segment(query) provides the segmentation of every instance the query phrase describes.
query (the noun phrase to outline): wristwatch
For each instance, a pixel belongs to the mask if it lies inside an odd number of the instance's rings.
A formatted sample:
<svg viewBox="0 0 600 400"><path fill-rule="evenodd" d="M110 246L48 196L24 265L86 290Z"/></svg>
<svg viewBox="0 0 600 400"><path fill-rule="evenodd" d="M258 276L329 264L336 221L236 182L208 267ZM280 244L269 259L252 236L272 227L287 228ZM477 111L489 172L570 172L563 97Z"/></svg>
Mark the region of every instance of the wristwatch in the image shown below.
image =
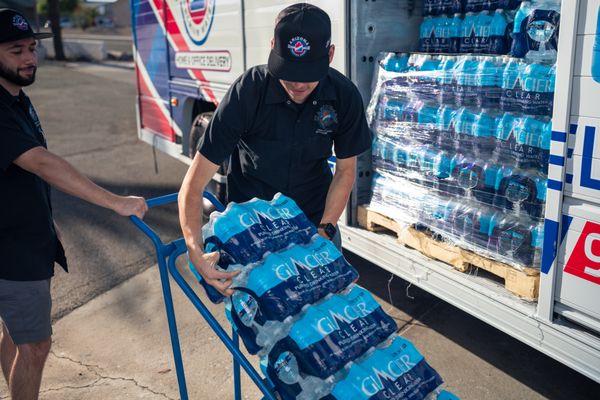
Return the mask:
<svg viewBox="0 0 600 400"><path fill-rule="evenodd" d="M332 240L337 233L337 228L331 223L321 223L323 224L319 224L318 228L323 230L329 239L330 240Z"/></svg>

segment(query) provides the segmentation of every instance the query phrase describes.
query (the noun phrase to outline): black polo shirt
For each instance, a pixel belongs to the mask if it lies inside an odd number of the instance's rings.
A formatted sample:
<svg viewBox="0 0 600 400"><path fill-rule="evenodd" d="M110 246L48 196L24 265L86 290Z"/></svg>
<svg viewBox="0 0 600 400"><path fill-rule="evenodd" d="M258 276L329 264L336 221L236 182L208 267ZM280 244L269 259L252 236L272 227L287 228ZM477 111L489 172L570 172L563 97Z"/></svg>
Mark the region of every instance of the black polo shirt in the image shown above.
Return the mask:
<svg viewBox="0 0 600 400"><path fill-rule="evenodd" d="M13 96L0 85L0 188L2 188L0 196L0 279L20 281L28 281L48 279L54 275L54 261L58 262L66 269L66 261L63 248L57 238L53 223L49 185L36 175L22 169L13 163L20 155L33 148L46 145L39 119L28 97L21 91L19 96Z"/></svg>
<svg viewBox="0 0 600 400"><path fill-rule="evenodd" d="M330 68L327 75L303 104L299 105L291 101L279 81L268 73L266 65L250 68L233 84L217 109L206 133L200 141L198 151L213 163L220 164L231 155L228 174L228 200L238 202L247 201L254 197L270 200L278 192L291 197L315 224L320 223L332 175L327 161L334 148L336 157L342 159L358 155L371 147L371 135L366 121L362 98L353 83L335 69Z"/></svg>

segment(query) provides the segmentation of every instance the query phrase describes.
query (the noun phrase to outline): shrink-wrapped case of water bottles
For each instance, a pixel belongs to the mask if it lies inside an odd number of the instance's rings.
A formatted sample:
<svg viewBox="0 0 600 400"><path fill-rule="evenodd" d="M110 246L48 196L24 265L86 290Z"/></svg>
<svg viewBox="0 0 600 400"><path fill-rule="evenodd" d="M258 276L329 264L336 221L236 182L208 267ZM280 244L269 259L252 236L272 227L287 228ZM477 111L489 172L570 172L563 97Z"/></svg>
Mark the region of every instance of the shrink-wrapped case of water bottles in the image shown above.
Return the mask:
<svg viewBox="0 0 600 400"><path fill-rule="evenodd" d="M555 64L506 56L415 54L384 53L380 55L374 80L372 97L366 113L375 136L372 148L373 183L370 207L406 224L429 229L461 246L517 267L538 267L543 238L542 223L546 198L548 164L551 140L555 77Z"/></svg>
<svg viewBox="0 0 600 400"><path fill-rule="evenodd" d="M509 54L514 57L537 62L553 62L557 55L561 0L424 0L423 6L424 19L420 27L419 38L419 51L429 53L466 53L504 55Z"/></svg>
<svg viewBox="0 0 600 400"><path fill-rule="evenodd" d="M220 253L218 268L225 271L241 271L232 282L233 296L224 299L210 286L203 284L212 301L225 301L226 316L240 336L249 353L258 356L265 376L283 400L385 399L398 400L458 400L455 396L441 389L442 379L410 342L397 335L397 324L382 308L369 291L356 284L358 274L332 242L318 235L315 227L289 197L278 194L270 201L255 199L245 203L230 203L224 212L214 212L203 229L206 251Z"/></svg>

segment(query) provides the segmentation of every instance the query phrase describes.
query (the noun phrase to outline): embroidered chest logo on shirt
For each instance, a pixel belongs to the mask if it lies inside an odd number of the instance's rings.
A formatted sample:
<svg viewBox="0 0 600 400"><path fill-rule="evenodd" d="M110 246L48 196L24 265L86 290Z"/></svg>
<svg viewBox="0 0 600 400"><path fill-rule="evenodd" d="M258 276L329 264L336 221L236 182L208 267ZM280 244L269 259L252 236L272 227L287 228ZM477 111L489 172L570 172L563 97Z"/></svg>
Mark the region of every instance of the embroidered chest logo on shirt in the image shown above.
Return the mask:
<svg viewBox="0 0 600 400"><path fill-rule="evenodd" d="M300 36L296 36L289 41L288 46L292 54L297 57L302 57L307 54L311 47L307 39Z"/></svg>
<svg viewBox="0 0 600 400"><path fill-rule="evenodd" d="M315 132L322 135L326 135L332 132L332 130L338 122L336 110L330 104L324 104L316 113L314 119L317 123L319 127Z"/></svg>

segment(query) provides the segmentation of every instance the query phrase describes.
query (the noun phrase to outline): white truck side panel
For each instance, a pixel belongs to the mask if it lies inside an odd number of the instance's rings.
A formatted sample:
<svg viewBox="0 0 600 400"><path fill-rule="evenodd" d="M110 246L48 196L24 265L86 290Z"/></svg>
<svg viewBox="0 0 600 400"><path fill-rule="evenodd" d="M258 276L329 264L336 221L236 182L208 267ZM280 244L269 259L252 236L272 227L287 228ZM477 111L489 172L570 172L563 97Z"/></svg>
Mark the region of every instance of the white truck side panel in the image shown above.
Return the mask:
<svg viewBox="0 0 600 400"><path fill-rule="evenodd" d="M564 239L559 248L556 265L557 269L555 293L556 311L566 317L600 333L600 253L600 84L591 77L593 49L596 38L598 11L600 7L600 0L581 0L576 42L575 65L573 76L573 88L570 112L570 128L568 134L568 148L562 212Z"/></svg>

